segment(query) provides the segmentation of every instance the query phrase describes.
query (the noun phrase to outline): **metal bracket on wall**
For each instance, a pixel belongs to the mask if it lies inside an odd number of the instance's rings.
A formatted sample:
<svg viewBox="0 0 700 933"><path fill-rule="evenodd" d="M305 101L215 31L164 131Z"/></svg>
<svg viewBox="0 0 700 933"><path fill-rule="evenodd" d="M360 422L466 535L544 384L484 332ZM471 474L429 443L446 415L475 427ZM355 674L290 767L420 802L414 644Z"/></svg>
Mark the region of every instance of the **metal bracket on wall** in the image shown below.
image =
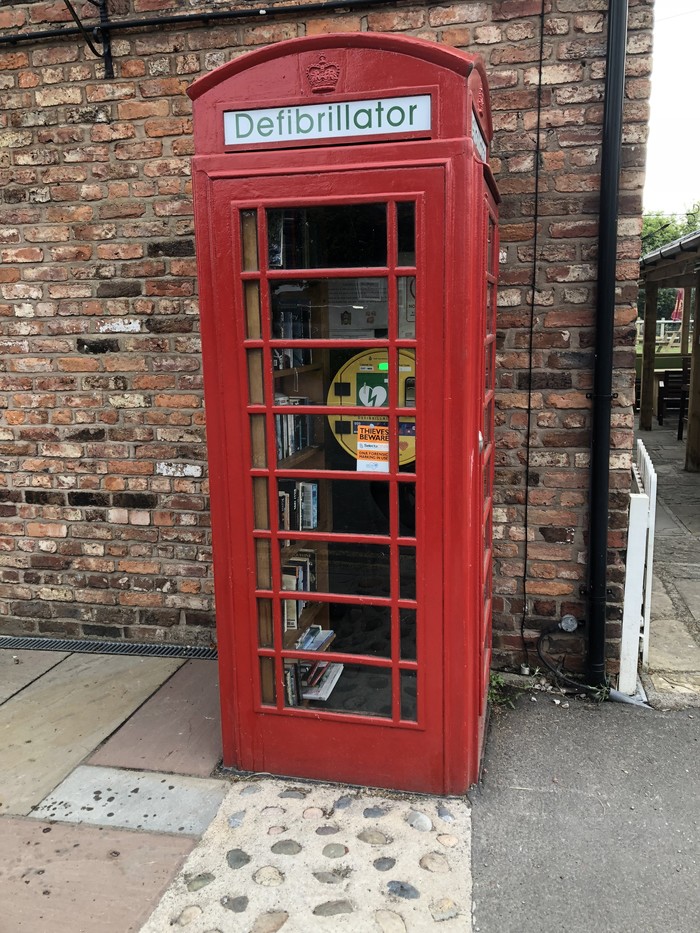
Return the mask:
<svg viewBox="0 0 700 933"><path fill-rule="evenodd" d="M82 23L70 0L63 0L64 3L87 45L91 52L97 57L103 59L106 78L114 78L114 72L109 30L102 30L98 25L92 28L92 34L96 41L101 42L102 50L98 50L92 40L90 35ZM108 17L107 4L108 0L87 0L98 9L101 24L103 25L109 22Z"/></svg>

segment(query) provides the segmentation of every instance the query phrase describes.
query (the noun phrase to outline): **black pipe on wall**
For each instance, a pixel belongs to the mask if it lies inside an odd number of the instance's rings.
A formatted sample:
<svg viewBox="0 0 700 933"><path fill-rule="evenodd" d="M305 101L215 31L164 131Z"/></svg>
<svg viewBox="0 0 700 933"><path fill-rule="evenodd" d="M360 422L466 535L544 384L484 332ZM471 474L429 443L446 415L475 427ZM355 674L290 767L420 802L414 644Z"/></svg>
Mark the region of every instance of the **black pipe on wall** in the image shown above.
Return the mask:
<svg viewBox="0 0 700 933"><path fill-rule="evenodd" d="M596 686L605 684L605 648L607 593L607 544L609 524L609 471L616 271L618 202L628 14L628 0L609 0L606 73L601 166L595 353L592 423L588 598L589 604L589 637L588 672L591 684Z"/></svg>

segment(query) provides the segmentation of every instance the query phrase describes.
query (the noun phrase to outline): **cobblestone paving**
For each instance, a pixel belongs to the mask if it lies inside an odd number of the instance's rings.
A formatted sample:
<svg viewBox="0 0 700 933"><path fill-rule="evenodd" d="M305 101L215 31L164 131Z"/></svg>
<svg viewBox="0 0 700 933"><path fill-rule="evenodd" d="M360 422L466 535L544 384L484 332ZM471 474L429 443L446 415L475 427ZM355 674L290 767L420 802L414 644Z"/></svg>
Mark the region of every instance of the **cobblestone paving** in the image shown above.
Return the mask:
<svg viewBox="0 0 700 933"><path fill-rule="evenodd" d="M466 800L384 793L338 785L302 783L263 777L233 784L216 817L140 933L162 933L183 928L192 933L296 933L348 931L355 933L462 933L470 929L471 874L470 869L470 810Z"/></svg>

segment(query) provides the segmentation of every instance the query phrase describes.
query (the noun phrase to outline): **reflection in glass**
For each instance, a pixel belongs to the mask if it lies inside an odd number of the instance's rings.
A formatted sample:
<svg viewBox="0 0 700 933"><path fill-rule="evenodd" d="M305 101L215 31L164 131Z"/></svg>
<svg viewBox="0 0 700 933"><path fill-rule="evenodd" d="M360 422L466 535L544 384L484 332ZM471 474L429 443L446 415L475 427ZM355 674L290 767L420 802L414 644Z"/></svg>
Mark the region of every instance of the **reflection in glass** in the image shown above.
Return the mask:
<svg viewBox="0 0 700 933"><path fill-rule="evenodd" d="M258 282L250 281L244 282L244 289L246 316L246 335L248 339L260 339L262 335L261 330L260 301L260 290Z"/></svg>
<svg viewBox="0 0 700 933"><path fill-rule="evenodd" d="M416 262L415 229L415 202L398 202L397 207L397 229L398 251L398 266L415 266Z"/></svg>
<svg viewBox="0 0 700 933"><path fill-rule="evenodd" d="M485 449L492 441L493 439L494 403L493 396L485 407L484 412L483 441Z"/></svg>
<svg viewBox="0 0 700 933"><path fill-rule="evenodd" d="M495 274L495 253L494 249L495 245L495 224L493 219L489 213L488 224L487 251L487 272L492 275Z"/></svg>
<svg viewBox="0 0 700 933"><path fill-rule="evenodd" d="M352 204L346 205L277 208L267 210L268 234L268 261L271 269L340 268L355 267L382 267L387 265L387 225L385 204Z"/></svg>
<svg viewBox="0 0 700 933"><path fill-rule="evenodd" d="M247 354L249 393L249 400L251 404L264 404L263 358L263 354L261 349L249 350Z"/></svg>
<svg viewBox="0 0 700 933"><path fill-rule="evenodd" d="M416 275L400 275L396 281L399 303L399 337L404 340L415 340L416 334Z"/></svg>
<svg viewBox="0 0 700 933"><path fill-rule="evenodd" d="M402 546L399 550L400 599L416 600L416 555L414 547Z"/></svg>
<svg viewBox="0 0 700 933"><path fill-rule="evenodd" d="M387 336L388 321L387 280L383 277L358 277L360 278L299 279L270 282L271 331L273 339L281 340L330 339L379 339ZM311 362L310 351L302 349L295 350L296 358L276 363L276 368L283 369L306 365Z"/></svg>
<svg viewBox="0 0 700 933"><path fill-rule="evenodd" d="M254 477L252 481L253 485L254 523L256 529L269 529L268 494L267 479L260 477Z"/></svg>
<svg viewBox="0 0 700 933"><path fill-rule="evenodd" d="M494 388L494 371L493 367L494 341L489 341L485 347L485 388L487 392Z"/></svg>
<svg viewBox="0 0 700 933"><path fill-rule="evenodd" d="M266 705L274 705L276 702L276 694L274 672L274 659L266 657L260 657L260 664L261 690L261 702Z"/></svg>
<svg viewBox="0 0 700 933"><path fill-rule="evenodd" d="M400 609L400 655L402 660L416 660L417 656L416 651L416 610Z"/></svg>
<svg viewBox="0 0 700 933"><path fill-rule="evenodd" d="M415 537L415 532L416 487L415 483L405 483L401 482L398 486L399 518L399 535L406 537Z"/></svg>
<svg viewBox="0 0 700 933"><path fill-rule="evenodd" d="M495 335L496 331L496 316L497 312L495 287L492 283L488 285L487 300L487 336Z"/></svg>
<svg viewBox="0 0 700 933"><path fill-rule="evenodd" d="M390 596L389 549L388 545L382 545L331 541L323 543L322 554L319 542L307 541L295 541L294 552L316 553L316 567L311 569L311 574L316 576L317 590L333 593L373 597L386 597ZM287 559L283 542L281 542L281 560L284 565ZM323 566L318 565L322 558Z"/></svg>
<svg viewBox="0 0 700 933"><path fill-rule="evenodd" d="M265 415L250 415L251 444L251 465L255 468L262 468L266 467L267 463L265 440Z"/></svg>
<svg viewBox="0 0 700 933"><path fill-rule="evenodd" d="M325 661L322 657L317 661L285 662L285 706L301 706L323 710L387 718L391 718L391 671L387 669L353 664L341 664Z"/></svg>
<svg viewBox="0 0 700 933"><path fill-rule="evenodd" d="M307 601L304 609L297 617L297 628L283 630L283 645L287 649L321 652L329 650L343 654L366 655L387 658L391 656L391 609L387 606L356 605L345 603ZM283 607L282 618L284 623L294 609L293 604L295 600L282 600ZM407 638L415 640L415 631L411 634L409 621L407 621Z"/></svg>
<svg viewBox="0 0 700 933"><path fill-rule="evenodd" d="M261 599L257 599L258 619L258 643L261 648L273 648L273 627L272 604L271 600Z"/></svg>
<svg viewBox="0 0 700 933"><path fill-rule="evenodd" d="M389 535L389 484L385 482L369 482L365 481L294 478L278 480L279 515L280 529L294 531L317 530L351 534Z"/></svg>
<svg viewBox="0 0 700 933"><path fill-rule="evenodd" d="M417 721L417 672L402 670L400 673L401 697L401 719L405 721Z"/></svg>
<svg viewBox="0 0 700 933"><path fill-rule="evenodd" d="M258 588L270 590L271 586L271 549L269 540L257 539L255 543L256 549L257 584Z"/></svg>
<svg viewBox="0 0 700 933"><path fill-rule="evenodd" d="M257 214L256 210L241 211L242 266L244 271L255 271L259 268L258 261Z"/></svg>

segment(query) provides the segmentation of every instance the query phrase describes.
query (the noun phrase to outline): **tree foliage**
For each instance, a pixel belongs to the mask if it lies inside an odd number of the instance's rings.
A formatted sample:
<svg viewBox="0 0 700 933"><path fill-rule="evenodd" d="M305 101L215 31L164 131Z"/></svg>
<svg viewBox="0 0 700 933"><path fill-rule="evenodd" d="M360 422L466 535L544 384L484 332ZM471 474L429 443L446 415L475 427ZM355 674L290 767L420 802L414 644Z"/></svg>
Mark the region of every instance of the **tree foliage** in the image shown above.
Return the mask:
<svg viewBox="0 0 700 933"><path fill-rule="evenodd" d="M700 229L700 199L680 215L669 215L659 211L652 211L643 213L642 240L642 255L645 255L686 235ZM661 320L670 318L675 304L676 294L676 288L661 288L658 293L657 318ZM643 318L644 306L644 291L640 290L638 302L638 312Z"/></svg>
<svg viewBox="0 0 700 933"><path fill-rule="evenodd" d="M694 232L700 228L700 201L696 201L683 215L668 215L658 211L646 212L643 215L642 240L642 255L649 253L687 234Z"/></svg>

